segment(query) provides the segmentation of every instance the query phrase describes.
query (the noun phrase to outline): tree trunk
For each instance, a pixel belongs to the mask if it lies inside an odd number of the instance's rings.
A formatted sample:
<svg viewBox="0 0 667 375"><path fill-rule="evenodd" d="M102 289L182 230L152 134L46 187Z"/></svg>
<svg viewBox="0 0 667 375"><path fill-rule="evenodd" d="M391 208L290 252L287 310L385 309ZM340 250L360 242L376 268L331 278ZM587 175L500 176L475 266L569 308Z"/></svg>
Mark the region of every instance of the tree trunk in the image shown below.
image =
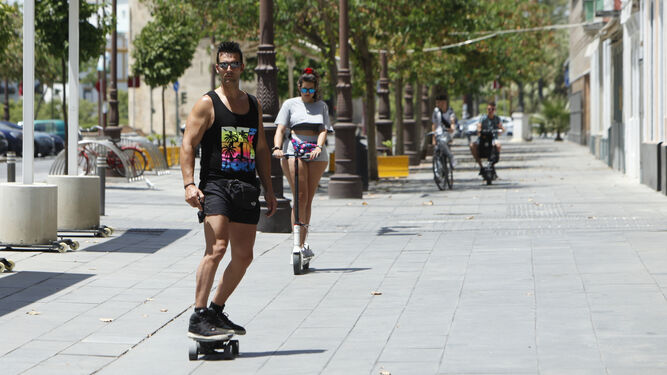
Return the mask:
<svg viewBox="0 0 667 375"><path fill-rule="evenodd" d="M373 56L368 50L368 45L360 46L362 57L362 66L365 76L365 114L365 119L367 138L369 175L369 179L374 181L378 179L377 152L377 135L375 121L375 76L372 62ZM366 37L362 37L366 42Z"/></svg>
<svg viewBox="0 0 667 375"><path fill-rule="evenodd" d="M9 87L9 83L7 78L5 78L4 81L4 117L5 121L10 121L10 116L9 97L8 91Z"/></svg>
<svg viewBox="0 0 667 375"><path fill-rule="evenodd" d="M422 140L424 137L423 133L422 116L422 107L421 103L422 91L422 83L417 79L415 89L415 95L414 93L415 101L414 112L415 126L413 144L414 149L418 156L419 160L423 159L421 157L423 148L423 144Z"/></svg>
<svg viewBox="0 0 667 375"><path fill-rule="evenodd" d="M42 105L44 103L45 97L44 99L45 94L45 90L42 89L40 93L40 99L34 112L36 118L38 115Z"/></svg>
<svg viewBox="0 0 667 375"><path fill-rule="evenodd" d="M161 98L162 104L162 137L163 155L165 159L165 162L167 162L167 166L169 166L167 158L166 139L166 125L165 98L165 94L166 86L162 86Z"/></svg>
<svg viewBox="0 0 667 375"><path fill-rule="evenodd" d="M395 134L394 155L402 155L404 154L403 113L402 98L403 100L403 81L400 75L395 82L395 122L396 126L395 130Z"/></svg>
<svg viewBox="0 0 667 375"><path fill-rule="evenodd" d="M64 168L65 174L67 174L68 168L68 140L69 136L68 125L66 94L65 86L67 82L67 77L66 62L64 58L61 58L62 77L63 87L63 99L62 106L63 116L65 127L65 132L64 145L65 143L64 152ZM24 86L24 90L26 89Z"/></svg>
<svg viewBox="0 0 667 375"><path fill-rule="evenodd" d="M525 109L524 96L524 86L522 82L518 81L516 81L516 82L518 89L518 106L517 111L523 113Z"/></svg>

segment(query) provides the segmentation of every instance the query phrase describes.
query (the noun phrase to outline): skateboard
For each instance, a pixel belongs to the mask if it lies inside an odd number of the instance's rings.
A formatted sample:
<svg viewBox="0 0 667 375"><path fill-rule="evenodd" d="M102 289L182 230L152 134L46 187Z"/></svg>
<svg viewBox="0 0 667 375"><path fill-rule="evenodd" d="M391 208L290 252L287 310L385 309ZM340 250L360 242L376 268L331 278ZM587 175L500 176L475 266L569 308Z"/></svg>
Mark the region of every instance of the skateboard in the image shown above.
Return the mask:
<svg viewBox="0 0 667 375"><path fill-rule="evenodd" d="M5 258L0 258L0 273L7 271L8 272L12 272L13 268L14 268L15 264L14 262Z"/></svg>
<svg viewBox="0 0 667 375"><path fill-rule="evenodd" d="M190 345L189 352L189 360L197 360L200 354L203 355L207 355L221 353L216 349L222 349L223 358L226 360L230 360L239 355L239 341L235 339L231 339L235 334L228 334L226 338L221 340L204 340L197 338L190 337L194 342Z"/></svg>

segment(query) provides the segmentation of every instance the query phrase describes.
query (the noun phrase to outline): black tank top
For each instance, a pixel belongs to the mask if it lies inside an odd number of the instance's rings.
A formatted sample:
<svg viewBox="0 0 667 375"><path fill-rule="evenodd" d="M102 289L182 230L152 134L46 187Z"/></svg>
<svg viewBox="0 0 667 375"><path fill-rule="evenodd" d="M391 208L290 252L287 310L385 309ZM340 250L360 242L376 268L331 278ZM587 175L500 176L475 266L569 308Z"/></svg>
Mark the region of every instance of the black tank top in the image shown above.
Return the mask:
<svg viewBox="0 0 667 375"><path fill-rule="evenodd" d="M251 183L256 183L255 160L255 148L257 143L258 119L257 99L248 93L249 105L249 111L245 114L237 114L230 111L223 103L217 93L211 91L206 94L212 99L214 110L214 121L211 127L204 133L201 143L201 167L200 178L202 182L217 179L236 179Z"/></svg>

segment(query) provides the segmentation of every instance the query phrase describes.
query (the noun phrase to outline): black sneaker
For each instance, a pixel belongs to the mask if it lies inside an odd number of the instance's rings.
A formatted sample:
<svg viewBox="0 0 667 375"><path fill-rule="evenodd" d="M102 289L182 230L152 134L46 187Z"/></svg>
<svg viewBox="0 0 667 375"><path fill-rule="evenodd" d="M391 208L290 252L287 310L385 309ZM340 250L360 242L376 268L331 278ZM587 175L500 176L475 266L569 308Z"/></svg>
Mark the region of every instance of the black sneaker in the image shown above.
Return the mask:
<svg viewBox="0 0 667 375"><path fill-rule="evenodd" d="M205 312L201 313L196 312L191 315L189 323L188 337L201 341L216 341L228 339L230 335L230 332L224 331L217 327L211 322L214 315L208 308Z"/></svg>
<svg viewBox="0 0 667 375"><path fill-rule="evenodd" d="M215 325L218 329L238 335L245 335L246 333L245 328L234 323L230 320L225 312L221 308L219 312L212 309L208 309L213 313L215 317Z"/></svg>

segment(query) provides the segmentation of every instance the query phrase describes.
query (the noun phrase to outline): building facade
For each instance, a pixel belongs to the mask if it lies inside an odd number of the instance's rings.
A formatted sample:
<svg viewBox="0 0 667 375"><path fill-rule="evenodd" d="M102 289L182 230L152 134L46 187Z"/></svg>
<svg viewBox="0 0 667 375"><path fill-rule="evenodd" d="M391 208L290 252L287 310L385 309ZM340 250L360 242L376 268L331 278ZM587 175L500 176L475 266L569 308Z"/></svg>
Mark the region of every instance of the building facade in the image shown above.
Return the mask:
<svg viewBox="0 0 667 375"><path fill-rule="evenodd" d="M572 0L570 4L570 23L586 22L582 27L573 29L570 34L570 99L572 111L570 141L588 145L593 154L614 169L623 172L631 178L658 190L667 191L667 150L662 144L665 140L667 125L666 73L667 69L665 22L667 15L667 0Z"/></svg>

